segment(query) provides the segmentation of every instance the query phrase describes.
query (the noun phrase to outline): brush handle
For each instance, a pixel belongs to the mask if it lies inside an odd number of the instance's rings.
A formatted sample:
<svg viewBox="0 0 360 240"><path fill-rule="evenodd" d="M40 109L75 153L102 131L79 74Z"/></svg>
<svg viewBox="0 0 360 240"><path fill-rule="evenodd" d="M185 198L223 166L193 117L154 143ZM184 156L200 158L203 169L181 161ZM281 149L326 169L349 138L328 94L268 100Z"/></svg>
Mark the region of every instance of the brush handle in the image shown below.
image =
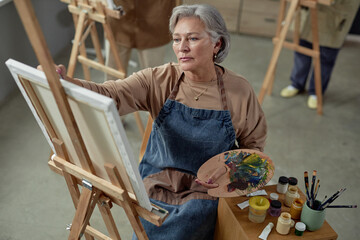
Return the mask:
<svg viewBox="0 0 360 240"><path fill-rule="evenodd" d="M357 208L357 205L330 205L325 208Z"/></svg>
<svg viewBox="0 0 360 240"><path fill-rule="evenodd" d="M327 207L336 199L343 193L341 192L344 192L346 188L345 189L341 189L339 190L328 199L325 202L320 205L319 209L322 209Z"/></svg>
<svg viewBox="0 0 360 240"><path fill-rule="evenodd" d="M316 172L315 170L313 171L312 182L310 194L311 200L311 208L313 205L315 200L314 197L314 190L316 178Z"/></svg>

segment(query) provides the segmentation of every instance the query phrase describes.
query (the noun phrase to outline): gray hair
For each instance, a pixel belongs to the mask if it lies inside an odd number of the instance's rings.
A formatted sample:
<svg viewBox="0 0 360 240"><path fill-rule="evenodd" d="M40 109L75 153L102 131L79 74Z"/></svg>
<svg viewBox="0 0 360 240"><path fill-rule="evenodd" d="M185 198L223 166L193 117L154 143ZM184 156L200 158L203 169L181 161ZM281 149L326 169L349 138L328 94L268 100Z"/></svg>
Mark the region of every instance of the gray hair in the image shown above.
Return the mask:
<svg viewBox="0 0 360 240"><path fill-rule="evenodd" d="M221 38L221 47L216 57L213 62L220 63L225 59L228 54L230 46L230 36L227 30L225 22L218 10L211 6L206 4L196 4L194 5L181 5L174 8L169 23L169 28L171 33L174 33L174 29L176 25L181 18L188 17L198 17L205 25L205 29L210 36L213 43L216 43Z"/></svg>

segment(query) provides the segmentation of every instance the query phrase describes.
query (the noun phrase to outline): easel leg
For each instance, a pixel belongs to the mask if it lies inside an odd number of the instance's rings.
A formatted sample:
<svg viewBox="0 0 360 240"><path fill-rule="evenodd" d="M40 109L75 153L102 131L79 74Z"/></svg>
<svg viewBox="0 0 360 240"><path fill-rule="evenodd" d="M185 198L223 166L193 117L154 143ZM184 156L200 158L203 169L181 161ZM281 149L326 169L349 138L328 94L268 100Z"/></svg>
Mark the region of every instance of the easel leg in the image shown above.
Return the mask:
<svg viewBox="0 0 360 240"><path fill-rule="evenodd" d="M273 88L273 84L275 79L276 71L276 66L275 64L274 70L271 76L268 89L267 92L268 95L271 95Z"/></svg>
<svg viewBox="0 0 360 240"><path fill-rule="evenodd" d="M80 197L78 205L74 218L72 222L71 230L69 236L68 240L75 240L79 239L84 232L96 204L99 198L100 192L96 190L91 190L86 187L83 187Z"/></svg>
<svg viewBox="0 0 360 240"><path fill-rule="evenodd" d="M100 203L98 203L98 205L99 209L104 221L109 234L110 238L114 240L121 240L121 238L116 226L113 216L112 216L110 208L111 208L110 203L109 201L105 201L105 200Z"/></svg>
<svg viewBox="0 0 360 240"><path fill-rule="evenodd" d="M310 9L312 26L313 45L313 49L316 53L315 57L313 57L314 69L314 73L315 89L317 97L317 114L322 115L322 94L321 73L320 53L319 38L318 34L317 13L317 8L315 7Z"/></svg>
<svg viewBox="0 0 360 240"><path fill-rule="evenodd" d="M143 136L145 131L141 118L139 112L134 112L134 118L135 116L136 123L140 132L141 136Z"/></svg>
<svg viewBox="0 0 360 240"><path fill-rule="evenodd" d="M80 12L79 17L77 20L76 26L76 30L73 44L69 62L68 66L68 70L67 75L73 78L76 65L78 52L79 52L79 46L83 30L84 30L84 28L86 13L84 12ZM74 21L76 18L77 17L74 17Z"/></svg>
<svg viewBox="0 0 360 240"><path fill-rule="evenodd" d="M144 155L149 138L152 130L153 119L152 118L150 114L147 121L147 123L146 128L142 139L142 143L140 148L139 161L140 163Z"/></svg>
<svg viewBox="0 0 360 240"><path fill-rule="evenodd" d="M124 194L124 200L122 206L138 239L141 240L148 240L148 238L144 229L137 213L135 209L132 205L132 202L128 194ZM125 190L126 190L125 186L115 165L105 164L105 168L110 179L112 183L116 186L120 187Z"/></svg>
<svg viewBox="0 0 360 240"><path fill-rule="evenodd" d="M102 49L98 34L95 24L93 24L91 28L91 35L92 43L93 43L96 54L97 60L98 58L99 63L104 64L105 62L102 53L101 49Z"/></svg>
<svg viewBox="0 0 360 240"><path fill-rule="evenodd" d="M79 204L80 192L78 187L76 178L66 172L63 171L63 175L64 177L74 205L76 209L78 205ZM56 150L58 156L66 160L68 160L68 154L64 145L62 141L58 140L57 138L53 138L52 141ZM88 240L94 240L94 238L90 235L86 233L85 234L85 238Z"/></svg>
<svg viewBox="0 0 360 240"><path fill-rule="evenodd" d="M287 16L286 16L285 20L285 24L281 30L279 37L279 40L275 45L270 63L267 71L265 77L263 84L258 97L260 104L262 104L265 95L268 88L271 83L271 78L274 73L277 62L284 42L291 22L293 18L294 14L299 2L299 0L294 0L292 1L291 1Z"/></svg>
<svg viewBox="0 0 360 240"><path fill-rule="evenodd" d="M113 34L108 23L103 23L103 27L104 29L105 35L109 42L111 52L113 55L117 68L118 71L125 73L126 76L127 71L123 66L120 60L117 49L116 42Z"/></svg>
<svg viewBox="0 0 360 240"><path fill-rule="evenodd" d="M90 71L87 65L83 64L82 63L82 67L84 75L84 79L89 80L87 81L91 81L91 76ZM86 48L85 46L85 42L80 42L80 46L79 47L80 55L86 58L87 58Z"/></svg>
<svg viewBox="0 0 360 240"><path fill-rule="evenodd" d="M300 33L301 16L301 10L299 7L296 12L294 28L293 41L294 44L299 45Z"/></svg>
<svg viewBox="0 0 360 240"><path fill-rule="evenodd" d="M286 5L286 0L281 0L280 5L279 13L278 15L277 22L277 26L275 35L275 39L278 39L280 35L282 27L282 23L285 17ZM267 90L267 94L270 95L271 95L273 87L274 79L275 81L276 69L276 65L275 65L273 73L272 73L268 89Z"/></svg>
<svg viewBox="0 0 360 240"><path fill-rule="evenodd" d="M296 17L295 20L294 37L294 41L293 41L297 46L299 43L299 35L300 13L300 8L297 8L296 12L295 13ZM275 78L276 69L276 65L275 64L274 70L271 77L268 88L267 93L269 95L271 95L273 89L273 85ZM281 4L281 11L285 11L285 6L286 2L287 1L283 0ZM276 39L278 39L279 35L278 31L277 29ZM282 17L280 21L282 21L283 17ZM282 16L284 15L283 13ZM279 22L279 18L278 21ZM279 25L281 24L277 24ZM279 15L280 17L280 14Z"/></svg>

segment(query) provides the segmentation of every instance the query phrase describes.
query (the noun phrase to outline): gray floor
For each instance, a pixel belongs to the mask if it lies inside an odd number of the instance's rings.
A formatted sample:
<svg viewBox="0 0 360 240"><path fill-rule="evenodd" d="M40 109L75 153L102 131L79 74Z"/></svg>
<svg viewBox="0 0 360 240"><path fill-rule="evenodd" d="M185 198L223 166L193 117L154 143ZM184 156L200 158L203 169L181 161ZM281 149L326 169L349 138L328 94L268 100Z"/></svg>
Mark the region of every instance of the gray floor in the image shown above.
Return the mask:
<svg viewBox="0 0 360 240"><path fill-rule="evenodd" d="M324 115L320 116L306 107L307 95L303 94L291 99L282 99L279 95L280 89L289 83L288 77L292 66L292 51L283 50L279 60L273 95L266 97L263 106L268 121L268 137L265 152L274 160L276 171L273 179L273 183L282 175L297 177L301 181L299 186L304 192L304 185L302 181L303 172L317 170L321 185L319 199L343 187L348 188L337 201L338 204L359 204L360 164L356 152L360 145L360 42L357 38L348 40L339 55L329 88L324 98ZM0 183L0 240L29 239L66 239L68 233L65 229L67 224L72 221L74 210L63 178L49 170L47 163L50 150L48 145L24 100L18 91L0 109ZM272 44L270 39L239 35L232 35L232 51L223 65L228 68L245 76L250 82L258 94L272 53ZM358 222L360 214L358 209L327 209L326 219L339 235L339 239L358 239ZM126 116L123 120L136 155L138 152L141 139L132 116ZM130 225L119 207L114 207L114 214L123 239L130 239L132 232ZM55 58L57 63L67 63L70 49L66 49L63 55ZM90 224L104 229L97 211ZM167 60L173 60L173 54L169 44ZM96 73L93 80L102 81L102 74ZM142 116L145 122L146 116L145 112ZM132 59L136 62L136 53ZM137 70L132 67L130 71Z"/></svg>

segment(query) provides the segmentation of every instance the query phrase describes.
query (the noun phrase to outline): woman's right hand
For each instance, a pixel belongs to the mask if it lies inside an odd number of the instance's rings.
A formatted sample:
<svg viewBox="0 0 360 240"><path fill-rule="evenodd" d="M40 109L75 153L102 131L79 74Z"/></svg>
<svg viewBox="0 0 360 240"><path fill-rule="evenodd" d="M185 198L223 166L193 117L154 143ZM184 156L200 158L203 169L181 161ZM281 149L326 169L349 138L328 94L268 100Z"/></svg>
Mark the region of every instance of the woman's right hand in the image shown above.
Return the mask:
<svg viewBox="0 0 360 240"><path fill-rule="evenodd" d="M65 80L70 82L79 86L82 86L79 80L76 80L72 78L67 76L66 73L66 67L64 65L60 64L58 65L54 65L55 68L57 73L61 76L59 77ZM37 68L38 70L43 71L43 67L40 65L38 65Z"/></svg>
<svg viewBox="0 0 360 240"><path fill-rule="evenodd" d="M57 73L59 74L62 79L65 79L66 73L66 67L64 65L60 64L58 65L54 65ZM38 70L43 71L43 69L41 65L38 65L37 68Z"/></svg>

